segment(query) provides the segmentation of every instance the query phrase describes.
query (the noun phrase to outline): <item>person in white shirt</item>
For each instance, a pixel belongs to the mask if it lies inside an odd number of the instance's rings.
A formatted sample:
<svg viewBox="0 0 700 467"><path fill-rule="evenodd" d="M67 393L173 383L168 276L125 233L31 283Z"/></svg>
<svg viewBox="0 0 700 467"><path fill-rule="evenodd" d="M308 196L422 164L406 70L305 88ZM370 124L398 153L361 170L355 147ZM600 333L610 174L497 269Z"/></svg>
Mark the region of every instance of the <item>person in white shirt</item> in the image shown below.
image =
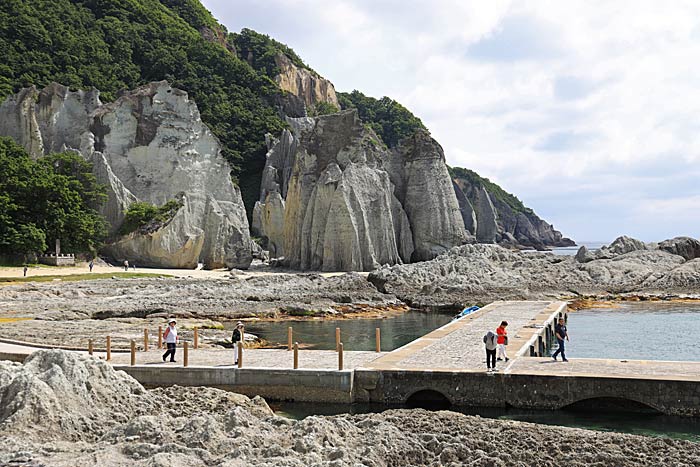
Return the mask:
<svg viewBox="0 0 700 467"><path fill-rule="evenodd" d="M171 319L168 326L165 331L163 335L164 340L167 346L167 351L163 355L162 360L163 358L164 363L169 355L170 357L170 362L176 362L175 359L176 346L178 341L176 322L174 319Z"/></svg>

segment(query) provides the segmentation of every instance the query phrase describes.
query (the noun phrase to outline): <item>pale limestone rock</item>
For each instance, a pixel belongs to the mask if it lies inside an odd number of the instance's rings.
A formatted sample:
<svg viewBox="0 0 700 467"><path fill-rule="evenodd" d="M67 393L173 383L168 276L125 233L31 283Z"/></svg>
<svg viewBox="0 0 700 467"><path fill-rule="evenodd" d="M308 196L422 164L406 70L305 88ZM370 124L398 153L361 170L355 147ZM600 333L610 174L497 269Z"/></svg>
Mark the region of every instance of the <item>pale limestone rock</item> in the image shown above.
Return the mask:
<svg viewBox="0 0 700 467"><path fill-rule="evenodd" d="M182 195L187 202L171 222L158 231L143 234L138 232L119 239L106 247L106 252L119 261L126 259L142 265L169 267L194 267L201 261L209 268L226 267L247 268L252 258L247 218L239 190L230 179L230 167L220 154L220 143L202 122L197 107L184 92L173 88L165 82L148 84L123 95L113 103L102 105L97 91L70 91L64 86L53 84L38 93L35 88L26 89L6 100L0 107L0 134L13 137L35 157L58 151L76 150L93 163L96 176L108 188L108 200L101 213L110 221L112 234L117 231L123 219L124 210L136 200L161 205Z"/></svg>
<svg viewBox="0 0 700 467"><path fill-rule="evenodd" d="M284 131L279 140L272 141L263 178L261 199L254 212L254 222L268 242L272 256L284 256L288 266L301 269L336 270L370 270L382 264L394 264L409 260L413 250L413 240L409 221L401 204L394 195L394 188L387 172L380 165L389 157L374 134L365 130L354 110L324 117L289 119L291 131Z"/></svg>
<svg viewBox="0 0 700 467"><path fill-rule="evenodd" d="M488 192L482 185L474 190L474 207L476 212L477 222L477 231L476 233L477 241L481 243L496 243L498 234L498 225L497 223L498 215Z"/></svg>
<svg viewBox="0 0 700 467"><path fill-rule="evenodd" d="M276 82L280 88L297 96L303 100L307 108L314 106L317 102L326 102L332 104L337 108L340 108L333 84L328 80L317 75L306 69L297 67L285 54L278 54L275 58L276 65L280 70L280 74L275 77Z"/></svg>
<svg viewBox="0 0 700 467"><path fill-rule="evenodd" d="M391 153L392 160L390 174L396 188L395 193L402 205L410 222L413 235L414 251L410 261L421 261L431 259L454 246L466 243L468 239L463 218L447 168L442 147L424 130L419 130L410 137L404 139Z"/></svg>
<svg viewBox="0 0 700 467"><path fill-rule="evenodd" d="M260 235L267 239L272 256L284 256L287 264L294 268L318 270L370 270L385 264L393 264L431 258L451 247L465 242L468 238L441 149L426 133L417 134L393 152L385 148L374 133L364 128L355 110L314 118L287 119L292 130L283 132L279 139L268 138L269 149L261 190L261 199L254 209L253 222Z"/></svg>

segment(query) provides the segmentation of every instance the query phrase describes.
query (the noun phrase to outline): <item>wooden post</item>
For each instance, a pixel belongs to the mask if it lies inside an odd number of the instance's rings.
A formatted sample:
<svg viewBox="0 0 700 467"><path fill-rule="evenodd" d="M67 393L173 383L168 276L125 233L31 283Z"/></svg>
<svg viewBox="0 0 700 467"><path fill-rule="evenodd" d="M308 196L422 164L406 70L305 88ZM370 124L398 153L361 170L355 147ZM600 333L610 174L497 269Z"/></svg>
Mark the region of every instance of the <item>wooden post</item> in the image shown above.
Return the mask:
<svg viewBox="0 0 700 467"><path fill-rule="evenodd" d="M376 328L375 332L376 344L376 352L381 352L381 333L380 328Z"/></svg>
<svg viewBox="0 0 700 467"><path fill-rule="evenodd" d="M343 369L343 344L341 343L339 343L338 350L338 368L341 372Z"/></svg>
<svg viewBox="0 0 700 467"><path fill-rule="evenodd" d="M89 339L88 344L88 351L89 355L93 355L93 340L91 339Z"/></svg>
<svg viewBox="0 0 700 467"><path fill-rule="evenodd" d="M183 344L183 367L187 367L188 365L188 342L185 341Z"/></svg>
<svg viewBox="0 0 700 467"><path fill-rule="evenodd" d="M298 369L299 363L299 346L297 342L295 342L293 346L294 353L293 360L293 367L294 369Z"/></svg>
<svg viewBox="0 0 700 467"><path fill-rule="evenodd" d="M288 331L287 335L288 339L288 346L287 350L290 351L292 350L293 328L292 330L292 326L288 327Z"/></svg>
<svg viewBox="0 0 700 467"><path fill-rule="evenodd" d="M131 343L130 362L130 366L134 366L136 361L136 342L132 338Z"/></svg>
<svg viewBox="0 0 700 467"><path fill-rule="evenodd" d="M106 361L110 361L111 359L111 336L107 336L106 341Z"/></svg>
<svg viewBox="0 0 700 467"><path fill-rule="evenodd" d="M243 346L242 341L239 341L238 344L238 350L237 348L238 354L238 368L242 368L243 360Z"/></svg>
<svg viewBox="0 0 700 467"><path fill-rule="evenodd" d="M194 341L193 345L194 349L198 349L198 327L194 327Z"/></svg>
<svg viewBox="0 0 700 467"><path fill-rule="evenodd" d="M158 349L162 349L163 345L162 341L163 331L162 326L159 326L158 329Z"/></svg>
<svg viewBox="0 0 700 467"><path fill-rule="evenodd" d="M146 327L144 330L144 351L147 352L148 352L148 341L149 339L148 330Z"/></svg>
<svg viewBox="0 0 700 467"><path fill-rule="evenodd" d="M335 332L336 346L336 351L339 351L340 339L340 328L336 328Z"/></svg>

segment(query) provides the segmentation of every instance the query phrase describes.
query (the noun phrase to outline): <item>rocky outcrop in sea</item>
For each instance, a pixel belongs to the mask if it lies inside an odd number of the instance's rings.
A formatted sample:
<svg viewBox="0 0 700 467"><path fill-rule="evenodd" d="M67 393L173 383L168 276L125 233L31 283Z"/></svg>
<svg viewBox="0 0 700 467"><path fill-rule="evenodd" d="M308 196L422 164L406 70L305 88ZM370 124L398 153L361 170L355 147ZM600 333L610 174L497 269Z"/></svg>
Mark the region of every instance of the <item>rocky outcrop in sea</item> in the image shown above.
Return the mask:
<svg viewBox="0 0 700 467"><path fill-rule="evenodd" d="M273 256L284 257L286 264L295 269L333 271L369 271L383 265L430 259L456 245L464 244L468 239L441 148L426 132L420 131L394 149L388 150L376 135L362 124L355 109L321 117L288 119L291 129L283 132L278 139L268 137L269 150L263 176L260 200L255 207L253 215L253 234L264 237Z"/></svg>
<svg viewBox="0 0 700 467"><path fill-rule="evenodd" d="M475 173L461 169L456 169L454 176L455 190L467 231L476 238L477 243L496 243L509 247L543 250L552 247L574 246L575 242L565 237L550 224L543 220L513 196L505 192L492 184L486 185ZM463 176L459 174L467 174L471 176Z"/></svg>
<svg viewBox="0 0 700 467"><path fill-rule="evenodd" d="M464 305L503 299L523 300L528 299L575 298L579 296L603 296L629 294L700 296L700 255L694 254L698 240L687 237L681 237L656 244L649 244L625 237L621 237L594 254L582 247L576 256L562 256L546 253L513 251L497 245L476 244L457 247L430 261L414 264L385 267L371 273L368 278L382 292L393 294L413 306L434 309L459 309Z"/></svg>
<svg viewBox="0 0 700 467"><path fill-rule="evenodd" d="M109 197L101 212L110 224L115 239L105 247L105 253L118 261L128 260L143 266L179 268L194 268L200 262L209 268L228 267L247 268L252 259L248 222L239 189L231 182L231 168L220 153L220 143L201 120L196 104L189 99L186 93L163 81L149 84L122 94L114 103L102 104L98 91L70 91L67 87L54 83L39 91L34 87L24 89L0 105L0 135L11 136L35 158L54 152L77 151L93 164L98 181L106 185ZM116 235L128 207L137 200L160 206L171 200L179 201L182 206L170 221L151 232L136 232L121 237Z"/></svg>
<svg viewBox="0 0 700 467"><path fill-rule="evenodd" d="M216 389L175 387L147 390L131 377L92 357L54 350L36 352L23 364L0 362L0 465L72 467L112 466L237 467L250 466L352 466L385 467L438 465L445 466L582 466L623 467L656 465L693 466L700 464L700 449L692 442L480 418L447 411L397 410L358 415L310 416L302 420L291 420L274 414L266 401Z"/></svg>

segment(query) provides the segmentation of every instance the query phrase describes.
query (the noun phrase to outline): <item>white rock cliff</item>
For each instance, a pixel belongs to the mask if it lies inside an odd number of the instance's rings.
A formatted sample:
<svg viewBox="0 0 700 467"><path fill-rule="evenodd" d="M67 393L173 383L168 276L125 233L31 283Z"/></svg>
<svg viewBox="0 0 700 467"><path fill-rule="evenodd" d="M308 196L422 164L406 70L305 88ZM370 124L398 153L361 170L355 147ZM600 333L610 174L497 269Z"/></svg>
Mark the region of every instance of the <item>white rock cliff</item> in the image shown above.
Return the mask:
<svg viewBox="0 0 700 467"><path fill-rule="evenodd" d="M49 153L68 150L77 151L94 164L94 171L99 181L107 186L109 198L102 210L114 234L121 224L125 210L135 201L144 201L159 206L175 198L183 204L170 222L151 233L133 233L106 245L105 252L118 261L126 259L142 266L184 268L195 268L200 261L208 268L228 267L247 268L252 260L250 239L245 211L239 189L231 182L229 165L220 154L220 143L201 120L196 104L189 99L186 92L173 88L165 81L146 85L124 94L113 103L102 105L98 91L71 91L64 86L53 84L39 92L34 88L28 88L9 98L0 107L0 134L13 137L36 158Z"/></svg>

